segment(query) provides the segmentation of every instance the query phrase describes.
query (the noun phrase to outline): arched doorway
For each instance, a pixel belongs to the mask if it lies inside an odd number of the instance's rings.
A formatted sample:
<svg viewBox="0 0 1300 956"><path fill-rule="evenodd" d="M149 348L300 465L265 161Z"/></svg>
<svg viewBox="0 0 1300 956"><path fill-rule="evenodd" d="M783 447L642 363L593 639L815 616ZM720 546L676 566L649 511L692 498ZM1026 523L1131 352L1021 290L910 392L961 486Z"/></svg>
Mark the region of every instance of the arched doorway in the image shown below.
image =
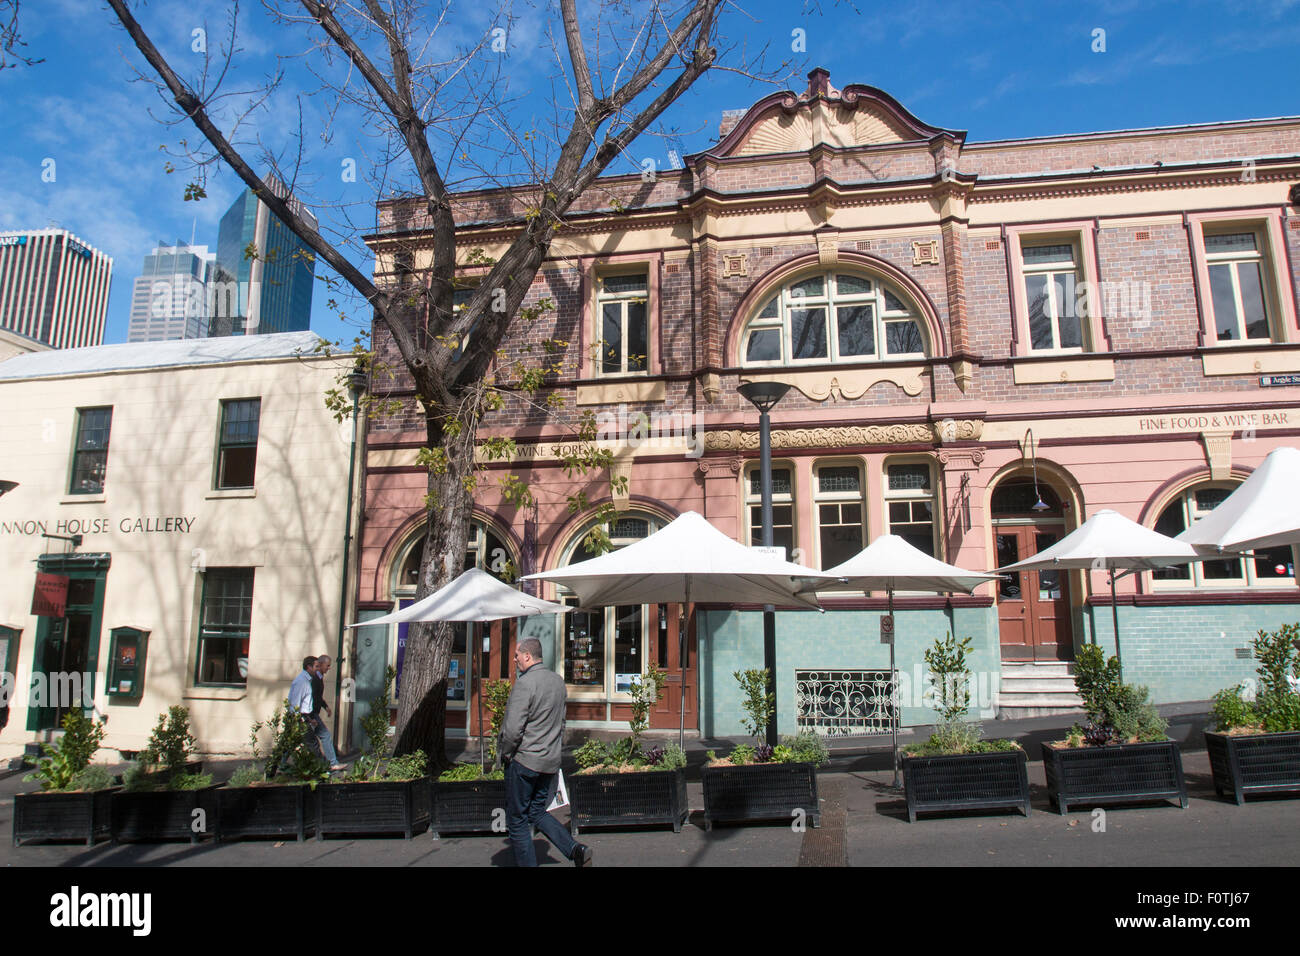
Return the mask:
<svg viewBox="0 0 1300 956"><path fill-rule="evenodd" d="M1068 572L1055 570L1036 572L1014 572L1004 575L997 588L998 615L1002 661L1073 661L1073 644ZM1065 506L1057 493L1046 480L1014 475L997 484L991 499L992 527L999 568L1030 558L1059 541L1066 532Z"/></svg>

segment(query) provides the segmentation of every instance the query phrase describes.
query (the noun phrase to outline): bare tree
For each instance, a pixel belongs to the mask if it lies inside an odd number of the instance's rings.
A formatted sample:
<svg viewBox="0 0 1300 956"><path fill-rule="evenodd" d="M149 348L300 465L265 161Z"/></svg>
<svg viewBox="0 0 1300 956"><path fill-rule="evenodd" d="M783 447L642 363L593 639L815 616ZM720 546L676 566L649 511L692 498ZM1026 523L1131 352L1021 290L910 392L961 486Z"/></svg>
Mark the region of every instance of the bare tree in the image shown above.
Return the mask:
<svg viewBox="0 0 1300 956"><path fill-rule="evenodd" d="M400 185L401 175L390 178L388 161L400 156L411 181L423 244L420 255L393 256L394 281L374 283L279 196L268 193L242 148L223 132L213 110L220 96L207 78L225 74L205 64L202 83L191 85L178 75L128 8L127 0L107 0L157 78L158 87L178 116L198 127L216 159L226 164L372 308L376 336L390 339L414 388L427 442L421 460L429 467L427 528L418 591L420 598L449 581L462 567L471 516L477 425L503 399L486 375L513 322L534 317L546 304L520 309L567 213L603 172L718 60L720 0L593 1L580 17L577 0L559 0L547 36L556 66L549 94L512 88L501 74L500 59L480 55L516 21L510 5L500 9L496 25L450 54L441 39L451 3L428 12L411 0L304 1L266 4L279 24L308 31L313 70L338 96L390 137L374 161L381 187ZM453 637L450 625L413 626L405 652L398 719L398 752L425 749L434 764L444 765L446 686ZM476 286L468 302L455 309L457 247L455 190L471 184L501 190L518 231ZM553 113L546 135L517 124L521 105ZM464 180L449 185L446 171L455 165Z"/></svg>
<svg viewBox="0 0 1300 956"><path fill-rule="evenodd" d="M22 40L18 22L21 4L20 0L0 0L0 71L10 68L15 68L20 64L30 66L44 62L44 58L32 58L24 55L19 51L28 45Z"/></svg>

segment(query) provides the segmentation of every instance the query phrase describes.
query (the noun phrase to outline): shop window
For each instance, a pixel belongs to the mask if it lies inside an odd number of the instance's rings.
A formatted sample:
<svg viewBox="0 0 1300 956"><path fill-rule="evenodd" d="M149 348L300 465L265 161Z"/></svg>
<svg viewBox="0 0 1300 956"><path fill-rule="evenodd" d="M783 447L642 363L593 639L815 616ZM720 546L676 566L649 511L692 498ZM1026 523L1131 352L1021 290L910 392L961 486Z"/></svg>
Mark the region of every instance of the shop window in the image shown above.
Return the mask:
<svg viewBox="0 0 1300 956"><path fill-rule="evenodd" d="M773 546L784 548L787 560L797 560L795 553L795 540L793 479L794 471L790 464L774 464L771 470ZM751 546L763 545L761 478L761 467L756 462L747 468L745 482L745 504L748 516L749 542Z"/></svg>
<svg viewBox="0 0 1300 956"><path fill-rule="evenodd" d="M101 494L104 489L111 425L112 407L77 409L76 435L69 490L70 494Z"/></svg>
<svg viewBox="0 0 1300 956"><path fill-rule="evenodd" d="M646 372L649 366L649 318L650 292L648 271L637 271L601 275L597 277L596 327L594 357L596 372L604 376Z"/></svg>
<svg viewBox="0 0 1300 956"><path fill-rule="evenodd" d="M254 573L253 568L213 568L204 573L198 648L196 683L202 685L247 686Z"/></svg>
<svg viewBox="0 0 1300 956"><path fill-rule="evenodd" d="M1266 342L1271 340L1271 310L1267 302L1266 289L1271 281L1265 279L1264 241L1262 230L1237 229L1233 231L1208 233L1202 238L1209 283L1209 300L1216 340L1221 343L1254 340Z"/></svg>
<svg viewBox="0 0 1300 956"><path fill-rule="evenodd" d="M937 508L937 499L932 467L928 462L892 463L886 466L885 501L888 532L902 538L915 548L932 557L938 557L935 515Z"/></svg>
<svg viewBox="0 0 1300 956"><path fill-rule="evenodd" d="M624 605L569 613L565 616L564 677L574 696L592 698L626 698L643 671L649 624L659 625L661 607ZM644 539L661 527L662 523L651 516L630 514L607 523L604 528L611 550L617 550ZM576 564L594 557L588 548L590 526L577 535L568 555L566 564ZM576 597L561 591L560 600L569 606L578 607Z"/></svg>
<svg viewBox="0 0 1300 956"><path fill-rule="evenodd" d="M865 512L863 490L862 470L858 465L828 464L815 467L814 496L814 512L816 516L820 569L825 570L843 563L858 554L864 547Z"/></svg>
<svg viewBox="0 0 1300 956"><path fill-rule="evenodd" d="M1207 561L1152 571L1153 586L1158 589L1201 587L1215 588L1276 587L1296 587L1295 562L1292 546L1256 550L1252 558ZM1154 530L1171 537L1177 536L1193 523L1211 513L1235 488L1231 484L1205 484L1183 492L1161 511L1154 525Z"/></svg>
<svg viewBox="0 0 1300 956"><path fill-rule="evenodd" d="M743 366L781 366L833 362L864 362L927 356L929 347L917 312L899 291L875 278L832 271L794 280L769 296L747 325L742 337L740 359Z"/></svg>
<svg viewBox="0 0 1300 956"><path fill-rule="evenodd" d="M260 398L222 401L218 462L217 489L250 488L254 485L260 414Z"/></svg>

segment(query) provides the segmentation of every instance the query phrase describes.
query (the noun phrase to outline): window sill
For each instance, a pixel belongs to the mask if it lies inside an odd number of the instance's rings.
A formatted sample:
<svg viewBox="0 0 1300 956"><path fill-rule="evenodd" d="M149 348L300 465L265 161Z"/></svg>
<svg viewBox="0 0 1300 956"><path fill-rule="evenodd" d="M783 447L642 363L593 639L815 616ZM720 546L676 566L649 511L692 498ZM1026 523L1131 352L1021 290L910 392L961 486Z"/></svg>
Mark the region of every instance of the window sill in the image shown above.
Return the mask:
<svg viewBox="0 0 1300 956"><path fill-rule="evenodd" d="M185 690L182 696L184 700L204 700L237 701L244 700L247 696L248 692L246 687L192 687Z"/></svg>
<svg viewBox="0 0 1300 956"><path fill-rule="evenodd" d="M1013 376L1015 385L1076 382L1111 381L1115 380L1115 364L1112 358L1088 357L1081 353L1053 353L1043 356L1021 356L1013 359Z"/></svg>
<svg viewBox="0 0 1300 956"><path fill-rule="evenodd" d="M204 495L207 500L219 499L227 499L252 498L256 497L256 488L234 488L232 489L218 489L210 491Z"/></svg>
<svg viewBox="0 0 1300 956"><path fill-rule="evenodd" d="M1250 375L1265 373L1300 372L1300 348L1293 344L1277 343L1266 345L1242 345L1234 343L1230 344L1206 346L1202 352L1203 371L1205 376Z"/></svg>
<svg viewBox="0 0 1300 956"><path fill-rule="evenodd" d="M603 384L581 385L577 388L577 406L589 405L616 404L630 402L662 402L666 400L666 382L661 380L618 379Z"/></svg>
<svg viewBox="0 0 1300 956"><path fill-rule="evenodd" d="M60 504L101 503L106 502L106 493L100 493L98 494L74 494L61 497L59 501Z"/></svg>

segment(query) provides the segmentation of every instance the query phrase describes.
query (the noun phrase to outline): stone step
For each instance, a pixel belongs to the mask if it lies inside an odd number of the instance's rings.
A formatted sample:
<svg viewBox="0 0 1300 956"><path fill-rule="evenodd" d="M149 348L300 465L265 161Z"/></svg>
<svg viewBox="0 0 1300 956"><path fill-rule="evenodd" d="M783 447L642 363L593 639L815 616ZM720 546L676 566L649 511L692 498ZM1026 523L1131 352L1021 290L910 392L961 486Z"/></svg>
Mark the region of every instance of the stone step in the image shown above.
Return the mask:
<svg viewBox="0 0 1300 956"><path fill-rule="evenodd" d="M999 687L1003 693L1059 693L1069 695L1076 695L1076 688L1073 679L1065 678L1045 678L1034 676L1025 676L1009 677L1005 675Z"/></svg>
<svg viewBox="0 0 1300 956"><path fill-rule="evenodd" d="M1073 679L1073 664L1069 662L1014 662L1004 661L1001 665L1001 672L1004 677L1017 676L1065 677Z"/></svg>
<svg viewBox="0 0 1300 956"><path fill-rule="evenodd" d="M1011 707L1004 705L998 708L997 719L1002 720L1013 720L1062 715L1076 714L1082 716L1084 712L1078 708L1067 708L1051 706L1039 707L1032 706L1020 707Z"/></svg>
<svg viewBox="0 0 1300 956"><path fill-rule="evenodd" d="M1001 691L996 696L995 704L999 706L1061 706L1073 709L1081 709L1083 705L1082 701L1077 694L1071 693L1041 692L1029 692L1021 693Z"/></svg>

